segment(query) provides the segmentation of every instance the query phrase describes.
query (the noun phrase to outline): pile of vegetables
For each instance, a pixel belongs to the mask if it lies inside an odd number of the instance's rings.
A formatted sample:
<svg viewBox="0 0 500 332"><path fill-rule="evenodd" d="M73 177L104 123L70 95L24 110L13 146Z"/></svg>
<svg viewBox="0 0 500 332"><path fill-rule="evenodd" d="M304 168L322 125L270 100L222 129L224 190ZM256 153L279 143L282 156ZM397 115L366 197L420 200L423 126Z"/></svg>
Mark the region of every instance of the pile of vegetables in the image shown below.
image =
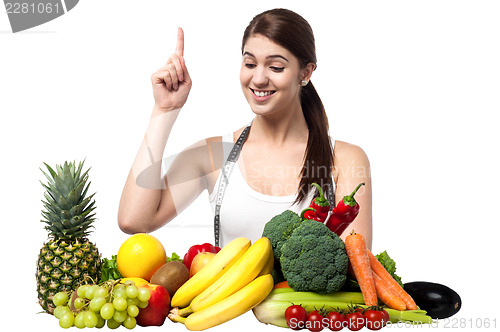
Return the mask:
<svg viewBox="0 0 500 332"><path fill-rule="evenodd" d="M297 330L305 328L311 331L321 331L324 327L336 331L346 328L356 331L366 326L369 330L377 330L383 327L389 322L431 323L433 319L450 317L460 309L461 301L457 293L444 285L422 282L403 284L401 279L396 273L395 263L386 251L375 256L367 247L362 234L352 231L343 242L339 236L355 218L359 211L359 206L353 196L364 183L357 186L350 196L346 196L332 211L319 185L313 184L318 190L320 196L315 198L309 207L300 214L287 210L271 219L265 226L262 236L270 238L275 258L275 288L263 302L253 309L255 315L262 323L291 328Z"/></svg>

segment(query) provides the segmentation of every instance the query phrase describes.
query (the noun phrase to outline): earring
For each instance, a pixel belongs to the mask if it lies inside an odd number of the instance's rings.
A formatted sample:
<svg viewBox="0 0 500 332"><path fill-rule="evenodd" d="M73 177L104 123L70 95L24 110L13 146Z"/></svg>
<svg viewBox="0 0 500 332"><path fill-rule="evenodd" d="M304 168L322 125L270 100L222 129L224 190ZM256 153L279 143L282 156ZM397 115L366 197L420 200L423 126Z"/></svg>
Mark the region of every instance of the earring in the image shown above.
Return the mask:
<svg viewBox="0 0 500 332"><path fill-rule="evenodd" d="M306 80L302 80L301 82L301 86L304 87L308 84L308 81Z"/></svg>

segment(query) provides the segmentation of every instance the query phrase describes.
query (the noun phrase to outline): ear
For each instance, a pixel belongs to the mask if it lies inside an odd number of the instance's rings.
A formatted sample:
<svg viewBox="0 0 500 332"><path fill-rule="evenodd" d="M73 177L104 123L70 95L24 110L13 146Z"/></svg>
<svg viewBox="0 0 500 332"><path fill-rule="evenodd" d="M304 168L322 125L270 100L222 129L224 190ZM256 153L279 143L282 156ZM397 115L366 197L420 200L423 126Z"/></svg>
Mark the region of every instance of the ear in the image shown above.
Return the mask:
<svg viewBox="0 0 500 332"><path fill-rule="evenodd" d="M310 62L302 69L300 81L305 80L308 82L310 81L312 74L316 67L316 66L314 63Z"/></svg>

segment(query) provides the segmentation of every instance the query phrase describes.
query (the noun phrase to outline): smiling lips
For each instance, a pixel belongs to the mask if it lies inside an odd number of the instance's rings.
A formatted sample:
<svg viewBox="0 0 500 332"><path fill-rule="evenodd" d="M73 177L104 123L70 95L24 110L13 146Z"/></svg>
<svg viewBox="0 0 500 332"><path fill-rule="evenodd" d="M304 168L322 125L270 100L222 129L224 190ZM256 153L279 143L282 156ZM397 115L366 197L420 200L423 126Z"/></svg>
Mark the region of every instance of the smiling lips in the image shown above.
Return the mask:
<svg viewBox="0 0 500 332"><path fill-rule="evenodd" d="M267 90L268 91L260 90L255 90L251 88L250 89L254 95L256 100L258 101L262 101L266 100L277 91L273 90L275 91Z"/></svg>

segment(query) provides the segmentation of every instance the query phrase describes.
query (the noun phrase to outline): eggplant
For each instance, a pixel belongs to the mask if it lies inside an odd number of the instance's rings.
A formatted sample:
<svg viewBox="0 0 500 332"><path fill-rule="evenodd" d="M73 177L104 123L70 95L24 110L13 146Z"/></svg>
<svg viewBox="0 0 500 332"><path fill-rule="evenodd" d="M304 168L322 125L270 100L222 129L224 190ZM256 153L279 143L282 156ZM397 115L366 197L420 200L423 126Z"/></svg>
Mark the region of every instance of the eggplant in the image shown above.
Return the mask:
<svg viewBox="0 0 500 332"><path fill-rule="evenodd" d="M450 317L458 312L461 307L461 299L457 292L442 284L429 282L418 281L416 282L409 282L404 284L404 289L413 299L419 308L428 312L426 314L435 319L441 319Z"/></svg>

